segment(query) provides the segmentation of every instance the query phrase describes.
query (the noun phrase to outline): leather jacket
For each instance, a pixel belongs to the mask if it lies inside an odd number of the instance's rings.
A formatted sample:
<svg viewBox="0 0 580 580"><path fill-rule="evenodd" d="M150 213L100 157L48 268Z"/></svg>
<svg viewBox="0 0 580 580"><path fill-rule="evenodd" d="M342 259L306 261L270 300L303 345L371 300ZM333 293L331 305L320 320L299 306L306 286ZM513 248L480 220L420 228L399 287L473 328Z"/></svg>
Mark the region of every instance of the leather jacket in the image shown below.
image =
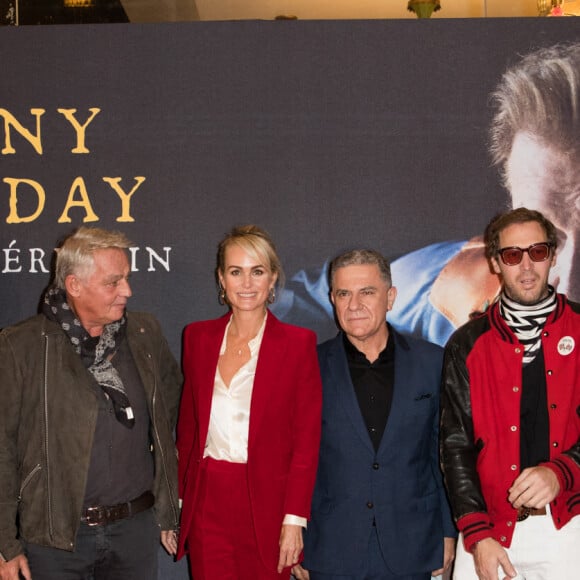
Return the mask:
<svg viewBox="0 0 580 580"><path fill-rule="evenodd" d="M42 314L1 331L0 336L0 556L7 561L22 553L22 541L71 551L75 550L75 537L79 527L98 409L97 397L91 386L91 377L58 324L50 321ZM155 317L142 313L127 313L127 341L144 386L151 422L151 441L155 467L154 488L156 517L161 529L177 529L179 516L177 488L177 463L173 434L181 387L181 373Z"/></svg>
<svg viewBox="0 0 580 580"><path fill-rule="evenodd" d="M496 301L485 314L469 322L455 332L446 346L442 390L441 451L442 467L453 513L468 551L483 538L494 537L503 547L509 547L516 523L516 511L507 500L508 490L520 472L520 408L523 356L524 348L502 318ZM556 474L560 487L559 495L550 503L550 512L556 528L561 528L580 512L580 305L568 301L564 295L558 295L556 308L544 325L541 337L545 363L545 379L549 418L549 437L550 459L544 465Z"/></svg>

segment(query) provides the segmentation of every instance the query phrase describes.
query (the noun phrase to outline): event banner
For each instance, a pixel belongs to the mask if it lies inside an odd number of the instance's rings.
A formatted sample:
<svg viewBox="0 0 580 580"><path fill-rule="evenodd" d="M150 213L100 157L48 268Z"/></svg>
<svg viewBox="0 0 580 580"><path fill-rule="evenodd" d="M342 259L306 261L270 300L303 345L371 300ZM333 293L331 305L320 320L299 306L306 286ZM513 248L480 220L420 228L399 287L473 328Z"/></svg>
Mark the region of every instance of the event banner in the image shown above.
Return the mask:
<svg viewBox="0 0 580 580"><path fill-rule="evenodd" d="M217 316L225 310L218 302L214 276L216 244L233 225L256 223L271 233L283 262L288 283L272 310L282 319L315 328L321 341L337 332L328 300L327 261L343 250L358 247L377 248L393 261L393 279L400 292L391 321L403 330L443 343L452 328L466 320L471 305L458 315L444 311L450 328L431 332L418 309L432 306L433 285L460 248L479 237L490 218L513 202L488 151L493 110L490 98L505 69L539 48L574 41L578 31L573 18L410 21L254 22L29 27L0 29L0 51L3 67L0 101L0 328L35 314L44 289L49 284L53 250L62 238L81 224L121 230L131 239L132 309L152 311L159 317L175 354L179 357L181 331L188 322ZM447 302L460 302L469 268L460 277L448 272ZM578 193L564 212L574 220L576 232L565 231L569 241L578 230ZM561 288L574 294L575 271Z"/></svg>

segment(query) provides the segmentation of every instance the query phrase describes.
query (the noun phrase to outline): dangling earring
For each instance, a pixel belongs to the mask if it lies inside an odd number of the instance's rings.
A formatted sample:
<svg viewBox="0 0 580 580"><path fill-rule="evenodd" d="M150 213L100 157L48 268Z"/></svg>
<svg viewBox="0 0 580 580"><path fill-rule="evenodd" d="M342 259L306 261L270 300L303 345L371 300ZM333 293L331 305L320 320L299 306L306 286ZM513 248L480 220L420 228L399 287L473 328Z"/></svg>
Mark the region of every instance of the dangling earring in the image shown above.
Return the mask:
<svg viewBox="0 0 580 580"><path fill-rule="evenodd" d="M268 304L272 304L274 303L276 299L276 294L275 289L276 288L272 287L269 292L267 300Z"/></svg>
<svg viewBox="0 0 580 580"><path fill-rule="evenodd" d="M226 304L226 297L224 288L223 288L220 283L219 287L218 296L218 300L219 304L223 306L224 305Z"/></svg>

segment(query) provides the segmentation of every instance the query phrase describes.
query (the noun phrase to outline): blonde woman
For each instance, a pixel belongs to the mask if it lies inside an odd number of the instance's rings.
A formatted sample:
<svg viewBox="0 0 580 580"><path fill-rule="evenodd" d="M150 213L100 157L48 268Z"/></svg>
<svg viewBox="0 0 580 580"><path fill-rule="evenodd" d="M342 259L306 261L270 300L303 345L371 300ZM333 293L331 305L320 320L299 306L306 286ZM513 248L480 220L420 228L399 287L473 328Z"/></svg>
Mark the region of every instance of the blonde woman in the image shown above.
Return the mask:
<svg viewBox="0 0 580 580"><path fill-rule="evenodd" d="M289 578L291 567L300 560L302 551L302 531L310 512L311 497L316 473L321 424L321 386L314 333L305 329L281 323L267 309L275 299L276 286L283 276L280 261L268 233L255 226L234 228L219 244L216 271L220 301L228 306L228 313L219 319L189 324L184 333L183 363L185 382L178 425L178 446L180 462L180 490L183 501L178 557L189 552L191 572L195 580L242 579L262 580Z"/></svg>

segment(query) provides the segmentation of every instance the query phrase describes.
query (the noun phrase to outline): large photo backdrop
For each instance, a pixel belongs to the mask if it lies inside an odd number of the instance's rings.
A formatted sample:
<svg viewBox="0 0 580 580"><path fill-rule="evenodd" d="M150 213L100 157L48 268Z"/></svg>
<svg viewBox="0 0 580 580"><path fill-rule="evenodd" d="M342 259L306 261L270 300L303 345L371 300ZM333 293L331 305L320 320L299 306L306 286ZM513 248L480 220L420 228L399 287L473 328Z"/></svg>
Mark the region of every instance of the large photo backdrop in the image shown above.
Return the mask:
<svg viewBox="0 0 580 580"><path fill-rule="evenodd" d="M488 153L489 96L506 65L535 47L575 39L575 19L566 19L328 22L269 22L21 28L0 30L0 44L4 73L0 89L0 269L1 327L34 313L50 267L51 252L58 239L83 223L124 230L135 243L132 308L156 311L177 355L181 331L186 322L219 314L213 276L216 242L234 224L256 223L268 229L276 241L289 279L304 270L309 276L340 250L355 246L377 247L392 259L436 242L468 239L480 232L490 217L508 202ZM319 318L311 323L324 339L335 329Z"/></svg>
<svg viewBox="0 0 580 580"><path fill-rule="evenodd" d="M233 226L253 222L269 230L276 242L289 280L274 310L281 318L313 327L322 341L336 332L326 297L325 265L337 252L354 247L374 247L394 260L393 274L401 306L392 313L395 325L442 343L457 322L451 313L437 328L421 319L421 309L432 307L433 282L465 243L476 238L491 217L511 203L488 152L491 111L489 97L506 67L536 48L576 40L576 20L563 18L522 20L193 23L189 24L8 28L0 29L0 55L3 69L0 102L0 328L35 314L42 291L48 283L53 249L62 237L81 224L122 230L134 241L131 309L153 311L159 318L176 356L180 356L181 329L190 321L214 317L220 313L213 274L217 241ZM569 229L562 236L568 257L558 280L578 300L577 256L573 254L580 212L577 193L567 199ZM162 577L185 576L185 567L165 560ZM447 284L447 297L459 303L465 286Z"/></svg>

